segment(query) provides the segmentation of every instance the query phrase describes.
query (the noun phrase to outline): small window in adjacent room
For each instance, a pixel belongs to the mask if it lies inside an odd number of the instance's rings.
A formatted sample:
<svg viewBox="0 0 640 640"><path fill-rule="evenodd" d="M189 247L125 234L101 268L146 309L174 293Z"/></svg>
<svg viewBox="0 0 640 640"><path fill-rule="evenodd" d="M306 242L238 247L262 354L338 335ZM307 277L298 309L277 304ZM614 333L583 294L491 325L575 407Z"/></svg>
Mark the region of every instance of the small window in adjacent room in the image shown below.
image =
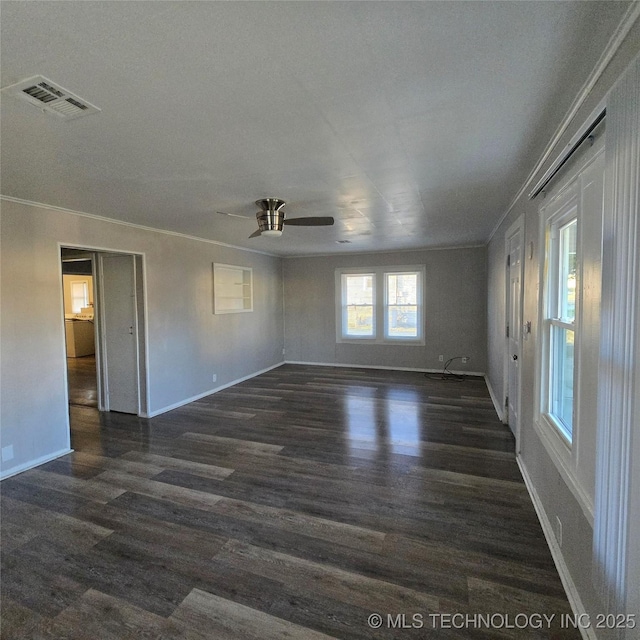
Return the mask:
<svg viewBox="0 0 640 640"><path fill-rule="evenodd" d="M338 342L423 344L423 322L422 297L424 274L424 266L412 266L410 267L383 267L356 269L336 269L336 317L337 327L336 336Z"/></svg>
<svg viewBox="0 0 640 640"><path fill-rule="evenodd" d="M88 283L85 281L71 282L71 297L72 313L76 314L81 313L82 308L89 306L89 298Z"/></svg>

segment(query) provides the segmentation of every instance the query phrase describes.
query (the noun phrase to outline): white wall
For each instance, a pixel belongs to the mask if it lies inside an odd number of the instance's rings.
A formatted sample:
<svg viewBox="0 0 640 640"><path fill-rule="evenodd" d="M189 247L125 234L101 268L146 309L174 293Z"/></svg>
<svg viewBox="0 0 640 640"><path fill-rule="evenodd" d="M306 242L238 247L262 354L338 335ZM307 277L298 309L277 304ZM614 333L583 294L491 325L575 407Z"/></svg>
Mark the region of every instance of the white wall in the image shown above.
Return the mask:
<svg viewBox="0 0 640 640"><path fill-rule="evenodd" d="M468 355L472 358L466 365L457 360L450 368L484 373L486 369L486 253L484 247L400 252L394 253L360 254L284 259L286 350L286 361L442 370L443 363L437 359L442 354L445 360L451 357ZM425 345L352 344L336 342L335 283L335 269L346 267L370 267L419 264L426 265L424 299Z"/></svg>
<svg viewBox="0 0 640 640"><path fill-rule="evenodd" d="M593 618L604 610L603 604L593 585L593 527L551 459L534 428L534 414L535 362L539 336L538 318L539 240L539 199L532 201L527 199L528 187L519 197L492 237L487 250L488 260L488 348L490 355L488 370L489 381L499 399L503 398L504 318L504 236L507 229L520 215L524 215L525 227L524 245L527 249L532 242L534 247L534 258L524 260L524 298L523 321L532 321L532 337L523 344L521 360L522 384L521 415L522 423L520 460L538 497L545 517L553 523L558 516L563 524L563 541L559 559L575 589L574 603L580 600L584 608ZM530 185L534 184L596 106L604 97L640 49L640 23L636 22L607 66L591 87L567 129L559 136L546 161L531 178ZM558 123L551 123L538 134L551 141ZM602 630L597 633L597 638L606 638L614 635ZM637 572L637 556L634 561Z"/></svg>
<svg viewBox="0 0 640 640"><path fill-rule="evenodd" d="M65 360L60 245L114 250L144 254L148 333L147 338L149 412L153 413L274 365L282 361L283 335L282 269L279 258L51 209L3 200L1 216L1 291L2 405L1 409L2 447L13 446L14 457L2 464L3 475L69 449L65 379ZM254 313L213 315L212 262L252 266L254 277ZM22 294L24 280L31 284L29 296ZM33 300L39 301L35 314Z"/></svg>

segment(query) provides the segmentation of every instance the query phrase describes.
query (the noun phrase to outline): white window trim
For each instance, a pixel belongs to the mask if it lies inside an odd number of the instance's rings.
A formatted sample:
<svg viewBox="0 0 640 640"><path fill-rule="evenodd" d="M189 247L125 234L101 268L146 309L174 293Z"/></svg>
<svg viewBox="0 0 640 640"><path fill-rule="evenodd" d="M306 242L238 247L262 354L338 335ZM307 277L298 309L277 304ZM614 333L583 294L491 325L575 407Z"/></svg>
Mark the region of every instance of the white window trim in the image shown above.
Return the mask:
<svg viewBox="0 0 640 640"><path fill-rule="evenodd" d="M545 269L548 246L547 228L550 220L560 224L573 218L572 212L577 204L577 251L580 258L577 264L577 283L583 282L583 254L580 212L581 207L579 189L580 177L590 165L594 163L602 153L602 148L574 171L564 184L545 206L540 209L539 250L539 268L540 298L538 324L540 335L536 357L534 428L558 471L580 505L585 516L592 526L594 521L594 504L593 499L581 484L577 471L579 460L580 438L580 359L582 338L578 329L581 325L582 313L582 295L577 291L576 295L574 359L574 407L572 437L571 443L553 418L542 410L544 398L548 397L549 381L545 369L547 365L546 356L548 349L548 332L545 325L548 306L548 293ZM549 209L553 209L553 213L549 215Z"/></svg>
<svg viewBox="0 0 640 640"><path fill-rule="evenodd" d="M425 345L424 313L425 265L391 265L374 267L336 268L335 276L336 342L348 344L375 344L421 346ZM418 273L417 314L418 338L399 337L387 337L387 313L386 274L402 274L405 273ZM342 280L342 275L358 275L360 274L372 274L374 278L373 304L374 310L373 324L374 328L374 336L344 336L343 331L343 316L342 297L343 293Z"/></svg>

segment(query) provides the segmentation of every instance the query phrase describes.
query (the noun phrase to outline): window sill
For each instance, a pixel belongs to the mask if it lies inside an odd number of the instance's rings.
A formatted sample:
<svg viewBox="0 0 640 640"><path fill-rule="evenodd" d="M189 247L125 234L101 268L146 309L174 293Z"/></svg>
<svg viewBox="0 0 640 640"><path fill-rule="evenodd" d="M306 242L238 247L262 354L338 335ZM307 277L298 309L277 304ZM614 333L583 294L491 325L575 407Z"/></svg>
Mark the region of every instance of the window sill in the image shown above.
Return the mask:
<svg viewBox="0 0 640 640"><path fill-rule="evenodd" d="M575 472L571 446L552 421L545 415L539 415L534 422L534 428L554 465L581 508L590 525L594 525L594 505L592 499L580 484Z"/></svg>
<svg viewBox="0 0 640 640"><path fill-rule="evenodd" d="M384 340L373 338L359 338L350 337L336 340L336 344L358 344L362 345L365 344L371 346L371 345L418 346L425 346L425 340L385 339Z"/></svg>

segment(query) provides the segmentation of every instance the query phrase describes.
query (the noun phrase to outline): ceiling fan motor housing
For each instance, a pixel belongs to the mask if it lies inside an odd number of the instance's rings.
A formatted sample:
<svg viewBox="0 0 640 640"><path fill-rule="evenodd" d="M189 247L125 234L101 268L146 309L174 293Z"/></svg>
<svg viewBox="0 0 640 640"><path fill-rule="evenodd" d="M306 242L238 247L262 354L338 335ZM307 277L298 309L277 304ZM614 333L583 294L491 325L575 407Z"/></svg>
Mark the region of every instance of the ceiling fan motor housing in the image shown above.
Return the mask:
<svg viewBox="0 0 640 640"><path fill-rule="evenodd" d="M280 236L282 233L285 216L283 209L286 201L275 198L264 198L255 202L262 210L256 214L259 228L262 235L269 236Z"/></svg>

